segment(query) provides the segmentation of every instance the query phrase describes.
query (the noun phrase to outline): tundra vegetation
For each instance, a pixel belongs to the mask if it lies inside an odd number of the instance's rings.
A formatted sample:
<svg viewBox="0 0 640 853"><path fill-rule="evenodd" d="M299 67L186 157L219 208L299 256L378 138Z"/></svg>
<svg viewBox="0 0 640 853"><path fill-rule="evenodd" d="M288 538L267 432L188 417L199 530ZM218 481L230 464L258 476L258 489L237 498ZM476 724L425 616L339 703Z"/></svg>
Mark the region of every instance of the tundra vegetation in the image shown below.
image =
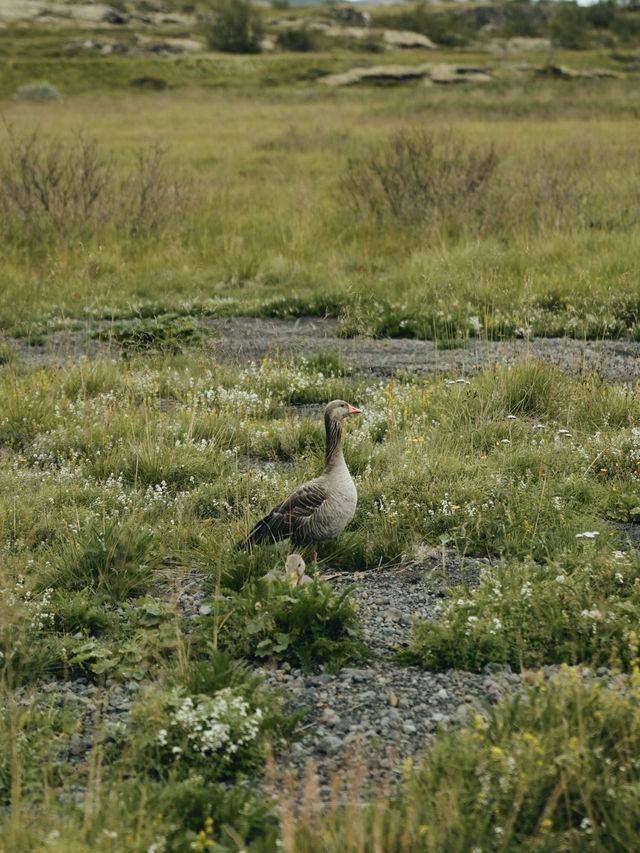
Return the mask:
<svg viewBox="0 0 640 853"><path fill-rule="evenodd" d="M445 374L376 380L355 374L337 356L273 358L240 366L220 363L200 321L207 316L336 316L342 334L431 338L443 346L515 337L640 338L637 13L605 2L585 10L564 2L542 20L525 4L512 5L490 37L465 13L478 7L372 6L373 28L414 29L439 44L429 61L488 68L492 80L441 86L414 79L387 86L326 87L321 78L357 65L426 62L419 49L382 50L378 37L284 36L274 21L319 13L298 7L263 10L258 32L275 36L276 50L240 54L207 49L190 55L122 54L79 46L85 40L115 40L113 25L8 24L0 33L3 141L0 147L0 244L3 262L0 302L0 549L0 845L6 850L466 850L632 849L637 842L640 720L640 560L620 529L640 522L640 401L637 388L609 385L594 373L571 377L532 359L457 382ZM494 558L476 589L452 588L435 623L415 625L403 659L437 670L505 665L532 672L528 692L437 736L419 769L407 764L400 792L323 811L311 806L304 821L277 814L253 786L270 755L294 736L295 723L252 670L259 661L332 669L366 655L354 602L320 579L299 588L262 577L282 556L265 546L245 555L232 547L248 525L293 485L316 474L325 441L316 407L335 397L357 401L364 413L349 428L344 452L360 493L356 518L346 533L320 550L320 566L349 570L409 559L421 543ZM36 345L50 332L76 326L120 342L124 358L30 367L15 355L16 334ZM91 683L92 740L78 761L77 742L87 699L46 689L82 675ZM122 681L141 685L127 725L105 719L107 698ZM186 615L179 606L181 585L196 575L207 593L199 613ZM138 46L148 24L132 17L116 35L125 46ZM548 39L511 54L511 36ZM220 2L202 13L209 22L231 8ZM194 34L180 22L167 25L170 37ZM164 89L129 85L139 79L162 80ZM543 678L544 665L559 665L557 678Z"/></svg>

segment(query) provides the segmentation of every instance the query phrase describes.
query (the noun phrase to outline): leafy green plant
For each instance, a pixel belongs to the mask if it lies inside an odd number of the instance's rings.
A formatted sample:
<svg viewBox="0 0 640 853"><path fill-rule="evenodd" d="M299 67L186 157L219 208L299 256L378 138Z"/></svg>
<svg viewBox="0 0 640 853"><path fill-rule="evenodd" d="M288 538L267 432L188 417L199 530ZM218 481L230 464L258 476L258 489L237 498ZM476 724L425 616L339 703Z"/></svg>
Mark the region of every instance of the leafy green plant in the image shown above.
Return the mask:
<svg viewBox="0 0 640 853"><path fill-rule="evenodd" d="M222 647L247 658L286 660L307 670L320 666L332 671L350 661L363 659L369 654L362 641L362 632L349 589L339 594L333 592L330 585L316 579L311 583L293 588L284 580L266 578L248 582L238 593L234 594L220 606L218 641Z"/></svg>

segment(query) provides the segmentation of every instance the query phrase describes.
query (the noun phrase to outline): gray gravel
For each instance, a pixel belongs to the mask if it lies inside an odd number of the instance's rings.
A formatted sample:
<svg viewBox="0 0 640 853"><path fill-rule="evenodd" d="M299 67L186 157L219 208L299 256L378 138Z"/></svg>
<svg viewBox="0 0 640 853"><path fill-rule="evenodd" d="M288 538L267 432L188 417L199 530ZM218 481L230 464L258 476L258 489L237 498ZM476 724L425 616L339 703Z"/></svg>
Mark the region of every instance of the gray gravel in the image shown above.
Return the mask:
<svg viewBox="0 0 640 853"><path fill-rule="evenodd" d="M306 317L291 321L239 317L228 319L206 319L201 322L212 334L212 354L218 360L242 363L281 353L303 353L308 355L329 350L340 354L345 363L362 372L380 376L387 376L400 370L410 370L422 375L440 371L471 375L499 363L512 363L527 356L542 358L570 372L595 371L611 382L633 383L640 375L640 342L624 341L582 341L565 338L538 338L531 341L517 340L495 342L472 338L463 346L452 349L439 349L433 342L402 339L336 338L337 320ZM11 339L7 342L14 350L21 363L36 365L71 363L86 355L90 357L119 358L121 350L117 345L91 339L91 334L99 328L106 328L105 324L88 323L79 329L52 332L45 336L43 346L31 347L25 338Z"/></svg>
<svg viewBox="0 0 640 853"><path fill-rule="evenodd" d="M304 737L276 759L280 775L286 775L285 767L301 779L309 762L315 767L320 797L328 800L340 780L344 792L352 776L359 776L363 788L393 789L401 777L403 762L408 758L417 760L438 728L461 724L473 710L481 713L483 700L493 702L521 687L521 676L508 670L478 674L456 671L433 673L397 662L395 653L407 644L413 622L435 619L446 587L463 582L476 587L487 559L459 559L455 553L426 548L408 565L331 576L329 581L337 592L355 584L354 596L363 624L366 644L375 656L371 661L343 668L338 674L323 673L307 674L286 664L274 670L262 669L268 683L287 692L289 710L307 708L299 728Z"/></svg>
<svg viewBox="0 0 640 853"><path fill-rule="evenodd" d="M495 342L472 338L463 346L452 349L440 349L431 341L399 339L336 338L337 321L331 319L301 318L291 322L250 318L208 321L216 335L214 348L221 358L242 362L278 352L311 354L328 350L338 352L347 364L362 372L383 376L402 370L415 371L419 376L440 371L471 375L498 364L512 363L528 356L542 358L570 372L596 371L610 381L632 383L640 374L640 342L622 341L582 341L565 338L539 338L532 341L518 340Z"/></svg>

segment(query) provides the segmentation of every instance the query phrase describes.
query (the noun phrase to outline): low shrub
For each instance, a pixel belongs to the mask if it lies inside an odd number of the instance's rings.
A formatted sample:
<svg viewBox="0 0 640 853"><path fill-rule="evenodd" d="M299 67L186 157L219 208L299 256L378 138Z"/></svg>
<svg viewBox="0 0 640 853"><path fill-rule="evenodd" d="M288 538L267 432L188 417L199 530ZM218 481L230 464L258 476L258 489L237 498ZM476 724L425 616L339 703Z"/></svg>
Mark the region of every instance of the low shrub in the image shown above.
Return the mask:
<svg viewBox="0 0 640 853"><path fill-rule="evenodd" d="M205 12L200 15L208 45L213 49L228 53L260 53L260 44L264 34L264 24L261 12L250 0L211 0Z"/></svg>
<svg viewBox="0 0 640 853"><path fill-rule="evenodd" d="M220 623L218 638L220 645L237 655L248 658L287 661L308 671L319 666L333 671L348 662L366 658L369 653L362 640L362 631L353 602L350 597L351 588L340 594L333 593L331 586L316 579L311 583L292 588L286 581L275 578L261 578L247 583L238 593L234 593L221 602L219 617Z"/></svg>
<svg viewBox="0 0 640 853"><path fill-rule="evenodd" d="M304 26L302 27L287 27L280 30L277 35L276 40L277 46L282 50L296 52L308 52L316 49L316 44L317 40L313 31Z"/></svg>
<svg viewBox="0 0 640 853"><path fill-rule="evenodd" d="M56 88L47 82L31 83L22 85L18 88L13 96L14 100L57 101L61 100L60 94Z"/></svg>
<svg viewBox="0 0 640 853"><path fill-rule="evenodd" d="M166 151L156 144L135 152L126 167L116 169L114 152L103 152L95 139L80 137L71 142L61 137L46 139L39 130L21 136L8 127L0 159L0 220L8 237L20 244L31 241L36 243L92 234L97 230L116 226L130 235L151 234L183 215L190 187L189 180L170 171L165 164Z"/></svg>
<svg viewBox="0 0 640 853"><path fill-rule="evenodd" d="M475 145L451 134L439 135L416 129L399 132L392 136L385 147L360 159L351 161L342 182L343 195L354 212L360 214L371 214L379 218L390 217L406 223L421 223L436 228L443 225L459 229L467 219L476 220L481 217L488 186L499 160L494 148Z"/></svg>

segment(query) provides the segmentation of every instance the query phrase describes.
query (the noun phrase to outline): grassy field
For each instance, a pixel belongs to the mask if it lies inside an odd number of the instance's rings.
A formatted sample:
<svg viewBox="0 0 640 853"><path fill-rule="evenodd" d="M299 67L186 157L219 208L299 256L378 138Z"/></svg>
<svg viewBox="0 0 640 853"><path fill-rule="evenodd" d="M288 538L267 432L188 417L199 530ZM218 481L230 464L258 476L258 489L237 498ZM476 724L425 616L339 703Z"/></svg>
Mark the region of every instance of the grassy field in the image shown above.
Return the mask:
<svg viewBox="0 0 640 853"><path fill-rule="evenodd" d="M640 451L637 395L589 379L572 381L535 361L477 377L471 384L448 384L440 377L366 383L341 369L340 363L324 360L265 361L244 370L215 367L207 354L140 354L124 363L85 362L65 369L26 371L8 363L2 373L2 737L11 747L0 763L1 800L12 807L3 835L5 849L188 849L202 831L225 848L274 849L277 825L249 788L229 786L260 769L265 742L292 737L276 699L265 693L242 661L287 660L299 666L338 666L363 654L354 609L324 582L294 589L259 579L280 558L265 546L249 557L232 546L254 518L288 487L312 474L323 449L317 418L291 418L290 404L321 403L338 395L357 400L365 413L349 431L345 452L360 489L358 513L351 530L320 552L321 566L359 569L406 558L420 542L445 543L461 553L490 553L498 560L475 591L452 590L439 622L415 627L406 658L433 669L481 669L489 662L533 671L545 664L602 665L628 673L628 681L604 686L567 671L560 682L533 682L530 702L496 707L491 720L440 738L428 764L416 775L408 768L404 798L361 815L353 845L375 836L383 807L385 848L462 849L482 832L489 850L498 826L514 846L529 837L544 843L568 843L586 816L603 831L632 832L634 822L619 824L620 793L636 786L638 554L619 550L616 520L637 520ZM86 763L76 764L68 750L83 718L75 698L50 703L41 679L88 677L105 698L120 681L139 681L142 686L128 727L101 720L97 715ZM194 623L175 607L181 576L196 569L209 593L210 608ZM319 828L316 842L300 827L295 849L325 849L326 831L345 849L339 821L329 829ZM599 781L585 768L608 755L613 782ZM227 726L215 750L198 741L215 723ZM444 774L437 756L460 750L471 764L456 763ZM488 781L467 778L472 765L467 738ZM573 750L568 766L535 750ZM459 814L440 811L439 798L453 798ZM509 761L509 786L500 777L500 761ZM469 796L484 807L467 819ZM80 807L72 791L87 788ZM588 773L591 785L583 788L580 773Z"/></svg>
<svg viewBox="0 0 640 853"><path fill-rule="evenodd" d="M489 371L466 382L402 375L380 381L357 376L332 354L232 366L219 363L193 319L203 316L335 316L342 334L427 338L449 347L467 339L545 336L640 339L638 73L627 69L616 78L564 80L535 72L547 63L621 71L615 50L560 50L499 60L485 43L440 50L434 61L487 66L494 77L489 84L326 87L320 77L358 65L426 62L418 51L367 54L345 47L320 53L133 58L59 56L61 41L87 32L11 26L1 30L0 287L0 742L0 849L9 851L352 850L631 850L637 842L640 727L640 563L618 526L640 522L640 402L637 389L610 386L593 374L573 378L535 360ZM359 509L350 530L319 553L322 568L359 569L410 559L421 543L494 558L477 589L452 589L436 622L415 625L403 660L438 671L508 665L531 676L526 697L501 703L457 729L439 733L421 768L406 765L404 789L395 796L295 821L286 812L280 822L251 784L296 726L250 669L258 661L334 669L365 654L355 607L321 580L297 589L262 577L283 555L266 547L245 555L233 545L284 490L316 473L324 442L317 407L338 396L358 403L364 414L349 429L344 452L358 485ZM18 362L10 338L27 334L35 346L48 331L96 320L126 343L125 358L31 369ZM46 688L84 676L93 690L92 741L77 760L83 699ZM116 685L141 684L127 725L107 719L106 704ZM189 572L204 586L206 607L189 620L177 605L178 591ZM60 102L11 99L18 86L45 80L61 92ZM169 88L151 93L128 85L141 75L163 77ZM558 676L549 680L538 669L557 664Z"/></svg>
<svg viewBox="0 0 640 853"><path fill-rule="evenodd" d="M81 92L65 81L65 68L51 61L45 72L65 96L60 103L5 102L2 179L4 277L0 315L5 333L37 333L78 319L150 315L171 309L188 313L328 314L342 318L344 334L363 332L455 340L476 334L493 337L533 334L585 337L637 336L640 298L636 252L640 182L636 152L637 118L634 75L616 80L555 80L497 69L495 83L449 87L413 85L332 90L316 80L290 80L284 71L299 70L323 56L214 56L197 78L160 93L133 92L127 81L143 73L155 75L157 59L131 60L135 67L118 66L117 86L86 77L83 58L67 61ZM90 187L80 185L82 151L78 136L97 145L91 154L93 169L108 176L90 212L79 208ZM66 184L44 209L34 184L53 155L70 166ZM492 149L494 160L478 191L468 165ZM33 133L37 136L27 155L28 187L12 188ZM387 198L394 181L410 203L399 208ZM329 55L335 68L363 62L360 56ZM397 140L408 142L421 166L417 176ZM225 73L234 77L234 88L204 88ZM384 59L414 63L425 58L414 54ZM271 73L281 83L266 87L260 80ZM450 175L462 176L452 190Z"/></svg>

